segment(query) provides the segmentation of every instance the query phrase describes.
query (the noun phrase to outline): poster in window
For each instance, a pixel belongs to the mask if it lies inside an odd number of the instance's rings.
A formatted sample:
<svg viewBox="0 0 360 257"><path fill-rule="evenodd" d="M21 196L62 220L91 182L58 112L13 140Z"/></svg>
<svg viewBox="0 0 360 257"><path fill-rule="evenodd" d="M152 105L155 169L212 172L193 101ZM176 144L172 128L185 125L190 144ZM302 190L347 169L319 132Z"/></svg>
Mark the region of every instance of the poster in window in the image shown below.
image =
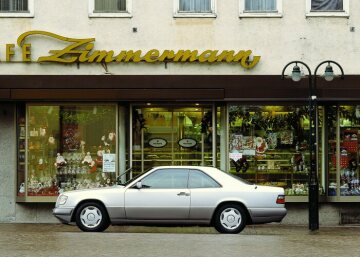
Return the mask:
<svg viewBox="0 0 360 257"><path fill-rule="evenodd" d="M115 154L103 154L103 172L116 172L116 165L115 158Z"/></svg>

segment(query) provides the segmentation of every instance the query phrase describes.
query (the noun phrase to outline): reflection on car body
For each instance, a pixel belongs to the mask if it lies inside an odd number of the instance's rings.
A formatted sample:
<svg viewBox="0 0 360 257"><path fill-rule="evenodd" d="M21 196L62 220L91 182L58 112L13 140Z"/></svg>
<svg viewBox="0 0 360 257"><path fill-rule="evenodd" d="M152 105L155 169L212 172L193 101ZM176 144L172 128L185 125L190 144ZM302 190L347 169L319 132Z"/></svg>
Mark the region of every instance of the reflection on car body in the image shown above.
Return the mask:
<svg viewBox="0 0 360 257"><path fill-rule="evenodd" d="M76 222L77 226L84 231L104 231L110 224L115 225L142 224L197 225L214 226L220 233L239 233L248 224L275 222L280 222L286 214L284 190L282 188L253 185L239 178L212 167L190 166L165 166L152 169L126 183L109 188L102 188L65 192L58 197L53 213L58 219L64 223Z"/></svg>

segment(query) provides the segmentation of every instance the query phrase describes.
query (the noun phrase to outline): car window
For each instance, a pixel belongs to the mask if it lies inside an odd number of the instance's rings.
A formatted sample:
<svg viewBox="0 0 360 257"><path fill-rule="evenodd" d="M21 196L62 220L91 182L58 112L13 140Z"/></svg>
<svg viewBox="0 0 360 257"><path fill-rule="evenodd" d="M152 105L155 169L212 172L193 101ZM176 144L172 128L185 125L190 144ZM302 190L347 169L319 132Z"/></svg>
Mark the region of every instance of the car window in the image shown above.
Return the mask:
<svg viewBox="0 0 360 257"><path fill-rule="evenodd" d="M240 177L230 173L228 173L224 171L222 171L223 173L243 183L243 184L252 185L254 184L244 179L240 178Z"/></svg>
<svg viewBox="0 0 360 257"><path fill-rule="evenodd" d="M161 169L152 173L146 177L141 181L144 188L168 189L172 189L187 188L188 178L188 173L189 173L188 169Z"/></svg>
<svg viewBox="0 0 360 257"><path fill-rule="evenodd" d="M213 179L206 174L198 170L192 170L190 171L189 182L189 188L217 188L221 186Z"/></svg>
<svg viewBox="0 0 360 257"><path fill-rule="evenodd" d="M117 177L117 181L118 185L126 186L130 184L135 180L141 176L152 170L152 168L150 168L147 170L138 174L137 174L133 177L131 177L132 173L132 168L130 168L122 174Z"/></svg>

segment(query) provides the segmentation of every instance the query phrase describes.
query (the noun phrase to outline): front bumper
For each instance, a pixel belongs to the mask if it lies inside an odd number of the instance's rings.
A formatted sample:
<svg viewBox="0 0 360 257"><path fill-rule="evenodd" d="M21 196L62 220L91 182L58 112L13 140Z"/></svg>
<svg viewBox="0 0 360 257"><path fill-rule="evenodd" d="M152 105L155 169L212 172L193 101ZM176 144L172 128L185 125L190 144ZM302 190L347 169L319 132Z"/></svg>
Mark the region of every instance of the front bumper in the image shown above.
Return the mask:
<svg viewBox="0 0 360 257"><path fill-rule="evenodd" d="M53 211L53 215L62 222L62 223L67 224L71 222L72 215L74 208L54 208Z"/></svg>

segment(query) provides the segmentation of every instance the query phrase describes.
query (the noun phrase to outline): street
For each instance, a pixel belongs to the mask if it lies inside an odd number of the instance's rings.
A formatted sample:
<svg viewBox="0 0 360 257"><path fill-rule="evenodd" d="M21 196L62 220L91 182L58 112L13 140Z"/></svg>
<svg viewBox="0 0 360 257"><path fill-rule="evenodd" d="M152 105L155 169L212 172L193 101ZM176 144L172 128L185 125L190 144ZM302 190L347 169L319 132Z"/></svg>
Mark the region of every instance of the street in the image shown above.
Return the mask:
<svg viewBox="0 0 360 257"><path fill-rule="evenodd" d="M105 233L86 233L79 231L77 227L57 224L0 224L0 255L5 257L16 256L38 257L43 256L124 256L131 257L136 256L183 257L214 256L218 257L231 256L288 256L360 256L359 240L360 232L360 227L325 227L316 232L311 232L305 227L274 225L249 226L239 235L227 235L219 234L211 228L187 227L182 228L150 227L110 227Z"/></svg>

